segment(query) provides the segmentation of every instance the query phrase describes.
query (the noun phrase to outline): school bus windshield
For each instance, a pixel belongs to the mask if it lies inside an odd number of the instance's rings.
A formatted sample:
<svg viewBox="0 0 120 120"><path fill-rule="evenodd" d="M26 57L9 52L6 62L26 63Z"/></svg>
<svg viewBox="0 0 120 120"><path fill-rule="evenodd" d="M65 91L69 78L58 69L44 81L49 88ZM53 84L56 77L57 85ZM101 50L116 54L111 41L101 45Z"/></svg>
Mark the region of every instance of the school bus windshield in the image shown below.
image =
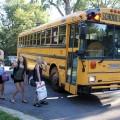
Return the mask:
<svg viewBox="0 0 120 120"><path fill-rule="evenodd" d="M86 22L87 26L87 31L86 40L81 40L81 50L84 43L84 47L87 51L87 55L86 53L85 57L89 57L91 58L95 57L98 58L96 57L114 58L112 57L116 58L120 58L120 27L118 26L113 25L101 24L96 23Z"/></svg>

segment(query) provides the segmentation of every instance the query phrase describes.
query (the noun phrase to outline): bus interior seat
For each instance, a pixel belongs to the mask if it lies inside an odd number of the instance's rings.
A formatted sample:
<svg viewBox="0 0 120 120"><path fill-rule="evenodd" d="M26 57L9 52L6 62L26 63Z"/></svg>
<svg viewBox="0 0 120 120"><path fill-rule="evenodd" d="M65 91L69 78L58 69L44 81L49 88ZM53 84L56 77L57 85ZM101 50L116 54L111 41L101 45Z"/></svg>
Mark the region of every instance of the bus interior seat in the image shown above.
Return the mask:
<svg viewBox="0 0 120 120"><path fill-rule="evenodd" d="M92 42L88 47L88 52L89 56L103 56L104 52L103 54L104 48L104 47L102 43L97 41L98 42Z"/></svg>

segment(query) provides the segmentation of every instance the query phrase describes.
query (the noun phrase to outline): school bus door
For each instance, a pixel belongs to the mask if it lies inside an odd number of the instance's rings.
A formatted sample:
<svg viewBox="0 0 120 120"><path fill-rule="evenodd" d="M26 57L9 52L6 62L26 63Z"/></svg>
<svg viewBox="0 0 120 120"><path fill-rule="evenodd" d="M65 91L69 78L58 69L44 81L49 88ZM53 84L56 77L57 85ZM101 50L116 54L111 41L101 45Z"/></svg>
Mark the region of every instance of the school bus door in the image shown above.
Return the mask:
<svg viewBox="0 0 120 120"><path fill-rule="evenodd" d="M73 25L69 25L70 33L69 42L68 53L67 68L67 75L65 87L65 90L68 91L73 94L76 94L76 83L77 75L76 77L77 73L77 67L78 59L76 55L75 56L75 52L78 48L78 39L77 41L76 36L78 36L78 31L77 33L78 29L78 24L71 24Z"/></svg>

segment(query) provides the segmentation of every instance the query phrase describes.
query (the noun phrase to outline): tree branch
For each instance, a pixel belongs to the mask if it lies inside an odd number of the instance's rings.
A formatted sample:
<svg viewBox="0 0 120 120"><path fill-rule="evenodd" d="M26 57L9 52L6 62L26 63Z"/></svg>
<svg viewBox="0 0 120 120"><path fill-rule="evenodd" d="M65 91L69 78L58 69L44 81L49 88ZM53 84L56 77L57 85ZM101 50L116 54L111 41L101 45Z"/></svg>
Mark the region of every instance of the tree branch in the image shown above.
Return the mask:
<svg viewBox="0 0 120 120"><path fill-rule="evenodd" d="M100 7L99 0L97 0L98 6L97 4L98 9Z"/></svg>
<svg viewBox="0 0 120 120"><path fill-rule="evenodd" d="M89 1L92 3L93 7L97 7L96 6L92 1L92 0Z"/></svg>
<svg viewBox="0 0 120 120"><path fill-rule="evenodd" d="M109 5L111 1L112 0L109 0L106 5Z"/></svg>
<svg viewBox="0 0 120 120"><path fill-rule="evenodd" d="M115 0L113 3L112 7L119 1L117 0Z"/></svg>
<svg viewBox="0 0 120 120"><path fill-rule="evenodd" d="M71 12L73 9L73 12L75 12L78 4L79 4L80 0L77 0L77 1L74 6L72 10L71 8Z"/></svg>
<svg viewBox="0 0 120 120"><path fill-rule="evenodd" d="M57 9L61 15L61 16L65 16L64 15L60 9L57 5L58 4L53 3L53 0L50 1L50 0L49 1L50 4L57 8Z"/></svg>

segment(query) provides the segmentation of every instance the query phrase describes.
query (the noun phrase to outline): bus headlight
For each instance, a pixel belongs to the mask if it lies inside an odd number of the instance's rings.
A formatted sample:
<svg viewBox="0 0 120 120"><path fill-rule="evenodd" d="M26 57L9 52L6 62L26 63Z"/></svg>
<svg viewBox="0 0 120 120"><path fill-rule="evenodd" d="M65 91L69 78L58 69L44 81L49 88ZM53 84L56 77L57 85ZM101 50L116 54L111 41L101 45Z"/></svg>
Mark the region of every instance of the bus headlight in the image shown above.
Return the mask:
<svg viewBox="0 0 120 120"><path fill-rule="evenodd" d="M89 76L88 81L91 82L95 82L96 81L96 77L94 76Z"/></svg>

